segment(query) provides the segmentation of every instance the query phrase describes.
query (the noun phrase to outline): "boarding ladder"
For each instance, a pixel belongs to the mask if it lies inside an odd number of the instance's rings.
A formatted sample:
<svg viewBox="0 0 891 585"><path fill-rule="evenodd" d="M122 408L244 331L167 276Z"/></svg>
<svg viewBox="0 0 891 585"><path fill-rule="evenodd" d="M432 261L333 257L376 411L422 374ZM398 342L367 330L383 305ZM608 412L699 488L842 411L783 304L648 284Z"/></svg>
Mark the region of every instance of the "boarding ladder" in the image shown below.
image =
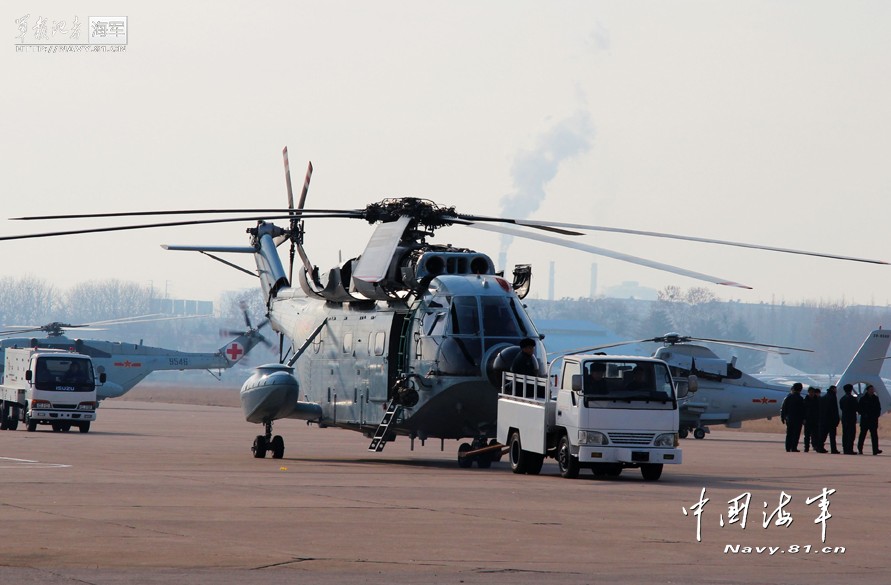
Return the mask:
<svg viewBox="0 0 891 585"><path fill-rule="evenodd" d="M389 404L379 425L376 430L368 449L370 451L377 452L381 452L384 448L388 440L390 427L395 423L402 411L403 406L394 399Z"/></svg>

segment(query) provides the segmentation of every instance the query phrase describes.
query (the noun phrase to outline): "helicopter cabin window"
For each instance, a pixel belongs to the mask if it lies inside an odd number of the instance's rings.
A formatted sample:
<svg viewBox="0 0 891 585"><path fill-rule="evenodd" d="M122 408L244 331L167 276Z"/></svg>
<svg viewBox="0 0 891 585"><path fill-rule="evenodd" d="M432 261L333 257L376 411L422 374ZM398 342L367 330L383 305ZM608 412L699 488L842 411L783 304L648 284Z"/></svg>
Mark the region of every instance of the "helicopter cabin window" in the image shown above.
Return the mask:
<svg viewBox="0 0 891 585"><path fill-rule="evenodd" d="M352 333L345 333L343 339L343 353L348 353L352 352L353 348L353 337Z"/></svg>
<svg viewBox="0 0 891 585"><path fill-rule="evenodd" d="M382 331L377 331L373 336L373 354L376 356L383 356L385 349L386 333Z"/></svg>

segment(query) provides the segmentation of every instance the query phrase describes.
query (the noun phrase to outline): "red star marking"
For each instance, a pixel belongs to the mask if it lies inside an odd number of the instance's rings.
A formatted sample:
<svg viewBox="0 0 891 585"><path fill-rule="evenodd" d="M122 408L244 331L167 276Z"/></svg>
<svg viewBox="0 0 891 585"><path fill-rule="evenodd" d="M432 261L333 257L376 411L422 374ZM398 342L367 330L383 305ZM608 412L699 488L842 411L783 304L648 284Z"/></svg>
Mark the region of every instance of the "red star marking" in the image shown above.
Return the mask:
<svg viewBox="0 0 891 585"><path fill-rule="evenodd" d="M752 399L753 404L754 403L767 404L771 403L775 403L778 401L775 399L770 399L766 397L763 397L759 399Z"/></svg>
<svg viewBox="0 0 891 585"><path fill-rule="evenodd" d="M123 362L114 362L114 366L117 367L131 368L132 367L139 367L141 366L141 362L131 362L127 360Z"/></svg>
<svg viewBox="0 0 891 585"><path fill-rule="evenodd" d="M229 355L231 361L237 361L244 352L238 344L233 342L230 347L225 350L225 353Z"/></svg>

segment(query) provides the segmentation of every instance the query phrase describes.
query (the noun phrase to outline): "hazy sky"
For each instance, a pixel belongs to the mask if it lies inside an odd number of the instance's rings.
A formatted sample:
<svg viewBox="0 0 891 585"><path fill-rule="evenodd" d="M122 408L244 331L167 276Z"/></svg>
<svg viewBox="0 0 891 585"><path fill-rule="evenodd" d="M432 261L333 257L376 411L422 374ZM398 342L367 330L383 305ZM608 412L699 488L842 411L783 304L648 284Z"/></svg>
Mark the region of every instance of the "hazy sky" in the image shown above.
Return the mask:
<svg viewBox="0 0 891 585"><path fill-rule="evenodd" d="M885 232L891 179L891 5L887 2L526 2L520 1L378 2L177 2L131 3L7 2L3 7L6 47L0 47L0 185L3 235L98 224L89 222L13 223L7 217L48 213L286 205L281 149L288 144L296 186L311 159L315 168L307 206L356 208L389 196L419 196L469 212L652 230L891 260L891 237ZM891 300L891 268L617 234L591 234L581 241L749 284L755 290L732 289L517 238L508 249L508 262L534 264L533 295L547 297L548 262L556 260L556 295L578 297L589 293L591 262L598 262L600 289L631 279L651 288L705 286L722 297L746 301L819 299L884 305ZM0 243L0 276L34 274L62 288L87 279L119 278L147 283L178 297L214 299L220 290L250 287L253 279L195 253L164 252L160 243L245 245L247 223ZM93 16L128 16L129 42L125 53L16 53L17 19L58 21ZM320 220L307 227L307 252L323 270L360 253L372 228L356 221ZM497 235L456 227L442 230L436 240L477 249L497 258L502 242Z"/></svg>

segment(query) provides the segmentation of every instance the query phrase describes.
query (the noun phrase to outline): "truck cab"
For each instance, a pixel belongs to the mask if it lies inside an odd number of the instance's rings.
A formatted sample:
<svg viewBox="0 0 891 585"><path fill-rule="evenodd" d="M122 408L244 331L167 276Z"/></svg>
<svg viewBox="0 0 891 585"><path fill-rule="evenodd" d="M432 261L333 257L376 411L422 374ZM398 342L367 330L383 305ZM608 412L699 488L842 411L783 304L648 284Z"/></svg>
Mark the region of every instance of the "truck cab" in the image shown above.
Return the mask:
<svg viewBox="0 0 891 585"><path fill-rule="evenodd" d="M555 457L563 477L577 477L580 468L589 468L597 476L617 476L626 468L639 468L645 480L658 480L665 464L680 464L682 457L678 444L678 402L675 384L666 363L658 359L635 356L571 355L550 366L548 379L504 373L504 386L499 398L498 440L509 447L512 469L519 473L538 473L544 457Z"/></svg>
<svg viewBox="0 0 891 585"><path fill-rule="evenodd" d="M83 434L89 431L91 422L96 419L96 381L90 356L62 350L26 348L11 348L6 350L4 378L0 390L0 429L15 430L20 421L26 424L28 431L35 431L39 424L51 425L54 431L66 432L76 425ZM99 375L100 382L104 382L105 373Z"/></svg>

